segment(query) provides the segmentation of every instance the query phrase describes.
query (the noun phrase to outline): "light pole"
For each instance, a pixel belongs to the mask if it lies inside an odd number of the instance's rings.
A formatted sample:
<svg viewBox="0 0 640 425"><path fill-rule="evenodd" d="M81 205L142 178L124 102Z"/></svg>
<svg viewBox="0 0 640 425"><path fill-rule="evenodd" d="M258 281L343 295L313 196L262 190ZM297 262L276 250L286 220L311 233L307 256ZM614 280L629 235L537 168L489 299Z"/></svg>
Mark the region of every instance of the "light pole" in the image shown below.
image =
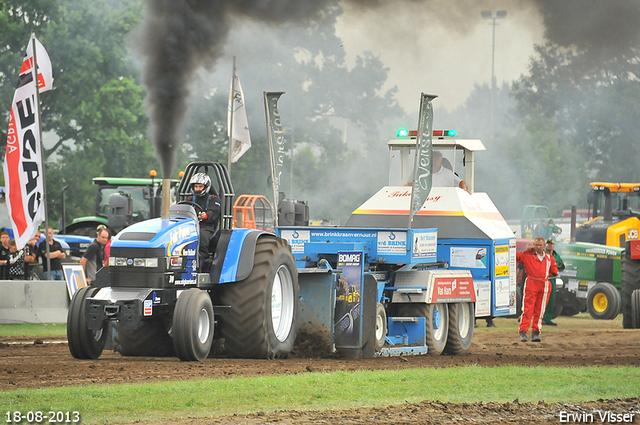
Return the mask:
<svg viewBox="0 0 640 425"><path fill-rule="evenodd" d="M503 10L501 11L497 11L495 17L492 11L482 11L481 15L483 19L492 20L491 24L493 28L492 43L492 53L491 76L491 93L490 116L490 127L491 137L495 136L494 135L494 121L495 99L496 82L495 77L494 69L495 59L495 44L496 20L506 18L507 12Z"/></svg>

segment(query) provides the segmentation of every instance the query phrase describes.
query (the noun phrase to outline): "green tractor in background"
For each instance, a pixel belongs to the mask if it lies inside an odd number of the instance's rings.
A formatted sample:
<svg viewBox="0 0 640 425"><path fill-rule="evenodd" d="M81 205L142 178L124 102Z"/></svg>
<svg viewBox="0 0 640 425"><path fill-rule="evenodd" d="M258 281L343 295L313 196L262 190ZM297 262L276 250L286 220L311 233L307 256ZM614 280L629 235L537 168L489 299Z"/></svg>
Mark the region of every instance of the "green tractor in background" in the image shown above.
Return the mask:
<svg viewBox="0 0 640 425"><path fill-rule="evenodd" d="M545 240L550 237L557 241L555 248L563 260L565 267L556 281L556 299L553 316L564 315L574 315L587 310L593 318L605 320L617 317L623 307L620 293L622 286L622 273L621 264L624 248L591 242L594 232L587 223L600 223L602 217L590 220L576 228L576 235L569 240L559 237L562 231L552 219L548 207L539 205L529 205L524 207L521 223L521 233L524 238L519 243L519 249L524 249L526 243L537 236L542 236ZM591 200L598 198L590 195ZM601 211L594 208L595 212Z"/></svg>
<svg viewBox="0 0 640 425"><path fill-rule="evenodd" d="M76 218L68 225L64 222L61 227L66 234L81 235L95 237L97 225L107 225L114 234L132 224L161 216L162 190L162 180L157 178L153 169L149 178L131 178L97 177L92 180L98 186L98 190L95 205L95 215ZM176 202L176 190L179 180L171 180L171 205ZM63 196L63 211L65 210Z"/></svg>

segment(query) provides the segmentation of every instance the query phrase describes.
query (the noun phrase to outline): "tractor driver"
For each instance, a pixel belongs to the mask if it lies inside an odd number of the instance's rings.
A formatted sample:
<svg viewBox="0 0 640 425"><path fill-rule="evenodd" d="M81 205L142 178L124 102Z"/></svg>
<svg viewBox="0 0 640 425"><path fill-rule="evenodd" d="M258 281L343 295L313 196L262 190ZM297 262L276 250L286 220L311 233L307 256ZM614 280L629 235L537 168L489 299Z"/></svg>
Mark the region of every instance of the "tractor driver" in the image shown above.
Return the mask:
<svg viewBox="0 0 640 425"><path fill-rule="evenodd" d="M466 183L450 169L443 166L443 157L442 152L433 150L433 163L432 186L437 187L459 187L462 189L466 190Z"/></svg>
<svg viewBox="0 0 640 425"><path fill-rule="evenodd" d="M197 173L190 179L190 184L193 195L187 198L188 201L198 204L201 208L198 212L199 225L200 229L199 252L201 268L202 271L208 271L212 262L210 255L209 245L216 232L221 209L220 200L213 190L211 192L211 181L209 176L204 173Z"/></svg>

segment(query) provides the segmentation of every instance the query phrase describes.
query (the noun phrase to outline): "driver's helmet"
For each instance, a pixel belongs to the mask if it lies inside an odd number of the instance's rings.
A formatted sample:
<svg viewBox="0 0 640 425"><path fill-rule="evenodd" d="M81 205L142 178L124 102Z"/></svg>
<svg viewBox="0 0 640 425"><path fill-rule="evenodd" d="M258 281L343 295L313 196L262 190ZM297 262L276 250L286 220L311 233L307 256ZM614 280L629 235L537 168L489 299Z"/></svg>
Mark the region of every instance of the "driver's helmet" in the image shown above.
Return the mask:
<svg viewBox="0 0 640 425"><path fill-rule="evenodd" d="M190 185L191 189L195 196L203 196L209 193L211 186L211 179L207 174L203 173L198 173L192 176L190 181ZM203 191L195 191L194 186L196 184L203 184L204 186Z"/></svg>

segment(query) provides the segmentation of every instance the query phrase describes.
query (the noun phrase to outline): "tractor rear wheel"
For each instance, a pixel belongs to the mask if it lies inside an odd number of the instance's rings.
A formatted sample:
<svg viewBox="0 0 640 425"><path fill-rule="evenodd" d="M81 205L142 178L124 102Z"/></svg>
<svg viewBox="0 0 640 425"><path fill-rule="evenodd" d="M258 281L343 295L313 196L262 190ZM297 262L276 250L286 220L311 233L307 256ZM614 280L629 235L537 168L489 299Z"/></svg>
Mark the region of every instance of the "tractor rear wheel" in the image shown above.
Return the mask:
<svg viewBox="0 0 640 425"><path fill-rule="evenodd" d="M631 298L631 317L632 321L631 323L633 328L640 329L640 288L633 291Z"/></svg>
<svg viewBox="0 0 640 425"><path fill-rule="evenodd" d="M299 298L299 289L294 257L284 240L268 237L260 237L256 244L253 270L247 278L240 282L224 284L221 296L221 304L231 306L231 312L220 316L221 325L220 331L225 341L225 348L229 356L249 358L286 358L292 351L296 336Z"/></svg>
<svg viewBox="0 0 640 425"><path fill-rule="evenodd" d="M599 283L592 287L587 296L587 307L592 319L609 320L613 319L617 316L620 304L620 296L616 288L609 283L603 282L604 283Z"/></svg>
<svg viewBox="0 0 640 425"><path fill-rule="evenodd" d="M214 318L212 302L207 292L196 288L193 288L184 292L178 297L174 311L172 330L174 347L176 354L180 360L187 361L202 361L206 359L211 348L214 334Z"/></svg>
<svg viewBox="0 0 640 425"><path fill-rule="evenodd" d="M378 353L384 346L386 340L387 330L387 319L386 312L383 305L381 303L377 303L376 308L375 348Z"/></svg>
<svg viewBox="0 0 640 425"><path fill-rule="evenodd" d="M100 330L91 330L87 328L86 313L86 300L94 295L100 288L94 288L89 286L81 288L76 291L68 309L67 322L67 336L69 349L73 357L80 359L96 359L100 357L104 348L107 337L107 326L106 322Z"/></svg>
<svg viewBox="0 0 640 425"><path fill-rule="evenodd" d="M621 260L622 284L622 295L621 299L622 303L621 307L623 315L623 328L639 328L640 326L634 326L636 316L633 315L632 310L632 296L634 292L640 288L640 261L635 261L623 255Z"/></svg>
<svg viewBox="0 0 640 425"><path fill-rule="evenodd" d="M412 303L398 304L398 316L407 317L425 317L426 326L426 334L427 354L434 356L439 356L443 351L446 345L448 335L449 319L447 304L434 304Z"/></svg>
<svg viewBox="0 0 640 425"><path fill-rule="evenodd" d="M474 303L459 303L449 304L449 324L448 335L444 352L448 354L457 355L465 353L470 348L474 330L474 320L475 314Z"/></svg>

